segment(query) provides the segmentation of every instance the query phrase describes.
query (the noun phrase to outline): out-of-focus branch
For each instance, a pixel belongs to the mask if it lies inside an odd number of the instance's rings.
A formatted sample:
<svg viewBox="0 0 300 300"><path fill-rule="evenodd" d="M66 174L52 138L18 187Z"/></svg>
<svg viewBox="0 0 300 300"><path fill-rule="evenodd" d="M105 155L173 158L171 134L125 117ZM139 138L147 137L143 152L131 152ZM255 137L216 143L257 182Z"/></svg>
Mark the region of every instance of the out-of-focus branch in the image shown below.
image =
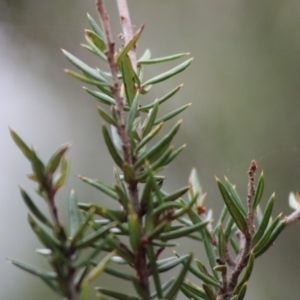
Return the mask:
<svg viewBox="0 0 300 300"><path fill-rule="evenodd" d="M133 36L133 26L132 26L129 12L128 5L126 0L117 0L118 9L122 27L123 33L124 42L127 44L132 38ZM132 64L133 69L136 71L137 67L136 48L135 46L134 48L130 50L128 54Z"/></svg>

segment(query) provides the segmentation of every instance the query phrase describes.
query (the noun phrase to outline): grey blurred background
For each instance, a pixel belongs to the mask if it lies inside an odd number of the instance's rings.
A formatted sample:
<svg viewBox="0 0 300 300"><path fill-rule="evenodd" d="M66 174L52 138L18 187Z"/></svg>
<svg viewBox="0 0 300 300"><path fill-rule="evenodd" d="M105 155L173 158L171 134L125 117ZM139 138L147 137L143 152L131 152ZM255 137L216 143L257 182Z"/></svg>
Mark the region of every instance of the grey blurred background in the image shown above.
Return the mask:
<svg viewBox="0 0 300 300"><path fill-rule="evenodd" d="M176 141L177 146L185 142L189 146L165 173L168 179L164 188L170 190L185 185L192 167L197 167L204 190L208 192L206 206L214 208L216 219L222 206L222 202L215 183L214 174L221 178L225 175L236 184L241 195L246 199L247 171L251 159L257 159L260 170L264 170L266 181L265 202L274 190L277 200L274 214L283 211L285 215L290 212L287 202L289 192L300 190L300 141L299 136L300 114L300 2L295 0L278 1L254 0L250 1L232 0L227 1L129 0L132 20L137 27L145 20L146 28L138 48L139 56L148 46L156 57L181 52L191 52L195 59L191 67L185 72L164 84L157 85L146 101L150 101L165 94L180 83L185 82L184 88L163 108L165 112L192 101L192 107L182 115L184 122ZM0 186L1 190L0 229L1 242L0 253L0 299L12 300L31 299L59 299L37 279L20 271L6 262L7 257L16 258L46 268L44 260L33 251L40 246L26 222L27 211L18 193L18 184L22 185L34 196L33 188L24 175L30 171L30 166L13 143L8 132L8 126L12 126L27 142L35 145L43 159L47 159L56 148L64 142L71 141L73 145L69 153L71 172L66 189L58 195L58 202L65 219L68 192L71 188L75 189L81 201L105 201L97 192L75 179L76 173L99 178L108 182L112 182L112 161L107 154L100 132L101 119L97 116L96 102L80 88L80 84L63 73L63 68L71 66L61 53L60 48L65 48L93 66L100 65L96 59L78 45L84 41L83 29L87 27L86 11L95 16L94 1L56 0L49 1L27 0L0 0L0 134L1 138L0 159ZM270 251L257 260L246 299L299 299L300 262L298 255L300 248L300 223L287 228ZM193 249L197 257L204 258L202 246L184 239L181 248L183 253ZM113 20L113 28L115 36L121 31L116 16L115 1L106 1ZM167 62L164 66L149 67L146 74L148 78L174 66ZM112 285L111 278L106 277L105 285Z"/></svg>

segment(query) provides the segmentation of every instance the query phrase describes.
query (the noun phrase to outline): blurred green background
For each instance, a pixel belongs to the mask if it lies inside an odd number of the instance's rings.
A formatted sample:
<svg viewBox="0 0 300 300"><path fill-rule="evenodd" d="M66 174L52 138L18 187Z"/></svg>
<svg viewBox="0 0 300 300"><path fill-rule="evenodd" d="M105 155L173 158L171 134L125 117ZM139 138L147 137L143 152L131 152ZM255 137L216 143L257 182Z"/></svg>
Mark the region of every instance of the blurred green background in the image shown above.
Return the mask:
<svg viewBox="0 0 300 300"><path fill-rule="evenodd" d="M215 183L214 174L221 178L225 175L236 184L241 195L246 200L247 184L247 170L251 160L256 158L260 171L264 170L266 181L265 202L274 190L277 200L274 214L283 211L285 215L290 212L287 202L289 192L300 190L299 170L300 162L300 100L300 2L295 0L278 1L254 0L250 1L232 0L227 1L129 0L132 21L138 27L142 22L146 22L146 29L138 47L139 56L148 46L156 57L181 52L191 52L196 59L188 70L166 83L155 86L145 101L150 101L163 95L183 81L185 85L172 101L165 104L163 113L192 101L192 107L182 114L184 122L176 141L177 145L188 143L186 150L165 172L168 179L164 188L168 190L185 185L192 167L197 167L204 190L208 192L206 206L215 209L215 219L223 205ZM107 154L100 132L101 121L97 114L95 101L80 88L80 84L63 73L63 68L71 67L59 49L64 48L95 67L99 62L78 45L84 41L83 29L87 27L86 11L95 16L94 1L58 0L47 1L29 0L0 0L0 79L1 85L0 108L0 134L1 138L0 161L1 208L0 213L0 291L1 299L11 300L32 299L59 299L39 281L8 264L5 259L9 257L46 267L44 260L34 253L34 249L40 246L27 224L26 217L27 212L18 192L19 183L34 195L33 188L24 175L30 171L30 166L13 143L8 133L8 126L12 126L27 142L35 145L42 158L46 159L62 143L72 141L73 145L69 153L71 172L66 189L57 196L62 215L66 212L67 196L70 189L74 187L81 201L108 201L101 198L98 193L75 178L76 173L112 182L112 161ZM298 255L300 248L300 222L286 230L267 254L257 260L246 299L285 299L294 300L299 299L300 262ZM197 257L204 258L203 246L183 239L180 252L194 250ZM120 32L120 28L114 1L106 1L112 19L115 36ZM164 65L149 67L146 74L147 79L174 65ZM110 277L105 277L105 285L113 285Z"/></svg>

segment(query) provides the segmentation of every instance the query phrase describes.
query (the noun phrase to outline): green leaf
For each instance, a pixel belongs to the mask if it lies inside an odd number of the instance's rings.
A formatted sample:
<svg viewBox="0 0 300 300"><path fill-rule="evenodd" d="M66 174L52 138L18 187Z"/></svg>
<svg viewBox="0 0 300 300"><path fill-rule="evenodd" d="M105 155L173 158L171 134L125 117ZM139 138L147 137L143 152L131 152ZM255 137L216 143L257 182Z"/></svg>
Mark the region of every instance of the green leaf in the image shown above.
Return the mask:
<svg viewBox="0 0 300 300"><path fill-rule="evenodd" d="M268 239L260 249L255 252L255 258L259 257L262 254L271 246L272 246L274 242L278 236L282 231L285 228L286 224L286 220L281 220Z"/></svg>
<svg viewBox="0 0 300 300"><path fill-rule="evenodd" d="M186 144L185 144L181 146L172 152L166 160L165 163L165 165L169 165L181 152L186 146Z"/></svg>
<svg viewBox="0 0 300 300"><path fill-rule="evenodd" d="M121 293L114 290L112 290L105 288L101 287L97 287L96 290L97 291L98 291L105 295L113 297L114 299L125 300L139 300L141 299L130 295Z"/></svg>
<svg viewBox="0 0 300 300"><path fill-rule="evenodd" d="M271 222L270 223L266 230L264 234L254 247L253 250L256 257L256 253L267 243L269 244L269 242L268 241L271 235L276 228L280 220L282 213L281 213Z"/></svg>
<svg viewBox="0 0 300 300"><path fill-rule="evenodd" d="M10 128L10 133L14 141L18 147L22 152L26 158L28 158L31 162L32 160L32 151L25 143L20 137L14 130Z"/></svg>
<svg viewBox="0 0 300 300"><path fill-rule="evenodd" d="M36 223L30 214L28 214L28 221L32 229L35 233L44 246L51 249L52 251L59 255L60 258L65 259L64 255L61 251L59 247L59 243L56 239L52 237L43 229Z"/></svg>
<svg viewBox="0 0 300 300"><path fill-rule="evenodd" d="M63 156L61 164L61 169L57 176L56 177L54 181L54 185L56 189L56 190L62 187L64 184L67 178L69 170L69 162L67 158Z"/></svg>
<svg viewBox="0 0 300 300"><path fill-rule="evenodd" d="M164 201L167 202L173 201L183 196L191 187L192 186L187 186L182 188L181 188L171 194L169 194L164 197Z"/></svg>
<svg viewBox="0 0 300 300"><path fill-rule="evenodd" d="M181 72L187 68L191 63L193 60L193 58L191 58L182 63L176 67L170 70L152 78L145 82L143 85L144 86L155 84L163 81Z"/></svg>
<svg viewBox="0 0 300 300"><path fill-rule="evenodd" d="M159 151L165 147L168 147L170 143L171 143L173 138L176 134L182 122L182 120L179 120L168 133L163 137L153 146L148 150L142 153L138 158L134 165L134 167L135 169L142 165L146 159L150 159L155 155L156 155L158 151Z"/></svg>
<svg viewBox="0 0 300 300"><path fill-rule="evenodd" d="M226 242L224 234L222 227L222 225L219 226L218 235L218 246L219 256L223 261L225 257L226 246Z"/></svg>
<svg viewBox="0 0 300 300"><path fill-rule="evenodd" d="M146 112L155 106L155 103L158 102L158 106L159 105L163 103L169 99L173 96L182 88L183 84L181 84L162 97L158 99L152 103L144 106L142 106L138 109L141 111L146 111Z"/></svg>
<svg viewBox="0 0 300 300"><path fill-rule="evenodd" d="M216 259L213 252L211 244L211 237L210 233L207 229L206 227L205 227L200 230L200 233L203 240L204 246L209 263L215 278L218 280L219 280L217 272L214 269L214 268L216 264ZM201 224L202 220L198 214L195 211L191 210L187 212L191 220L194 224L197 224L199 221Z"/></svg>
<svg viewBox="0 0 300 300"><path fill-rule="evenodd" d="M245 234L248 232L248 228L247 223L243 214L231 195L229 194L227 190L217 177L216 180L221 193L224 201L231 215L239 229Z"/></svg>
<svg viewBox="0 0 300 300"><path fill-rule="evenodd" d="M203 272L197 269L191 265L190 265L188 269L188 270L198 278L204 282L210 285L212 285L219 288L222 288L222 286L220 282L212 277L213 276L208 275L207 272ZM179 256L178 254L175 255Z"/></svg>
<svg viewBox="0 0 300 300"><path fill-rule="evenodd" d="M107 47L105 42L104 42L103 38L93 31L89 30L85 30L86 35L90 38L96 47L102 52L104 52L105 51Z"/></svg>
<svg viewBox="0 0 300 300"><path fill-rule="evenodd" d="M244 285L245 284L246 284L249 279L253 269L254 261L254 253L251 251L249 255L249 256L248 260L247 265L238 283L234 289L233 294L234 295L238 295L241 291Z"/></svg>
<svg viewBox="0 0 300 300"><path fill-rule="evenodd" d="M109 267L106 267L105 269L105 273L109 274L115 277L117 277L121 279L129 281L133 281L134 276L120 271L120 270Z"/></svg>
<svg viewBox="0 0 300 300"><path fill-rule="evenodd" d="M116 250L118 255L120 256L130 265L134 263L134 256L132 252L130 251L115 238L111 236L107 236L106 239L111 248Z"/></svg>
<svg viewBox="0 0 300 300"><path fill-rule="evenodd" d="M71 244L74 245L78 242L77 241L81 239L83 235L89 224L89 223L93 216L95 212L95 208L91 208L88 212L83 221L79 224L77 222L79 221L76 216L76 222L74 219L74 223L71 228L74 226L74 229L71 230L73 231L78 224L79 226L72 236L70 233L70 236ZM73 206L75 203L74 203L76 201L76 205L77 206L79 205L76 200L76 199L74 199L75 201L72 203ZM73 222L70 217L70 222ZM73 201L72 199L71 201ZM75 224L76 223L76 226Z"/></svg>
<svg viewBox="0 0 300 300"><path fill-rule="evenodd" d="M128 212L128 207L130 203L130 202L129 198L125 190L118 185L116 184L114 187L115 190L119 196L119 199L118 199L120 203L124 209L124 210Z"/></svg>
<svg viewBox="0 0 300 300"><path fill-rule="evenodd" d="M84 203L78 203L78 207L83 210L87 211L91 209L95 209L95 214L97 214L112 221L118 220L119 222L123 222L127 221L127 213L124 211L110 209L97 205L90 204Z"/></svg>
<svg viewBox="0 0 300 300"><path fill-rule="evenodd" d="M105 271L105 269L110 261L111 259L116 253L115 251L112 251L103 258L96 267L91 270L90 272L84 279L85 282L90 283L93 281L101 274Z"/></svg>
<svg viewBox="0 0 300 300"><path fill-rule="evenodd" d="M173 299L177 294L184 280L190 264L192 259L192 255L191 253L187 259L186 258L185 264L179 273L177 277L166 294L165 293L164 299Z"/></svg>
<svg viewBox="0 0 300 300"><path fill-rule="evenodd" d="M115 100L113 98L108 95L104 93L93 91L85 87L82 88L89 93L91 95L95 97L98 101L107 105L115 105Z"/></svg>
<svg viewBox="0 0 300 300"><path fill-rule="evenodd" d="M123 59L128 53L130 50L134 49L137 41L141 35L145 26L144 23L140 28L133 36L131 40L127 43L123 49L122 48L119 54L118 53L118 57L117 61L118 65L120 64Z"/></svg>
<svg viewBox="0 0 300 300"><path fill-rule="evenodd" d="M175 239L181 237L185 236L196 231L205 226L210 222L208 221L204 221L199 223L186 227L172 231L164 233L161 233L158 237L158 239L165 240Z"/></svg>
<svg viewBox="0 0 300 300"><path fill-rule="evenodd" d="M140 141L134 150L135 150L135 153L139 153L137 152L141 149L159 132L163 125L163 122L162 122L156 126Z"/></svg>
<svg viewBox="0 0 300 300"><path fill-rule="evenodd" d="M85 76L86 75L83 75L68 69L64 69L64 72L69 75L78 80L82 82L86 82L85 83L97 86L101 83L98 81Z"/></svg>
<svg viewBox="0 0 300 300"><path fill-rule="evenodd" d="M77 206L78 201L74 190L71 190L69 197L69 210L70 230L70 238L72 239L80 227L81 225L82 220L82 216Z"/></svg>
<svg viewBox="0 0 300 300"><path fill-rule="evenodd" d="M198 300L203 299L208 300L208 298L206 294L203 289L201 289L197 286L188 280L186 278L186 282L183 282L181 288L180 288L183 293L190 299Z"/></svg>
<svg viewBox="0 0 300 300"><path fill-rule="evenodd" d="M179 257L171 257L167 259L171 259L172 260L167 260L165 263L159 264L158 269L159 273L165 272L168 271L172 269L181 263L185 262L186 260L190 255L188 253L187 255L183 255Z"/></svg>
<svg viewBox="0 0 300 300"><path fill-rule="evenodd" d="M204 283L202 285L205 292L208 297L209 300L215 300L217 299L215 294L213 290L210 287L210 286Z"/></svg>
<svg viewBox="0 0 300 300"><path fill-rule="evenodd" d="M112 125L116 127L118 126L117 121L113 116L108 113L103 109L99 106L98 107L98 111L99 115L103 118L103 120Z"/></svg>
<svg viewBox="0 0 300 300"><path fill-rule="evenodd" d="M123 80L126 97L127 103L130 107L131 106L136 94L137 90L137 86L139 86L140 85L139 80L132 66L132 64L130 58L126 55L124 56L123 56L120 62L120 66L122 74L122 80Z"/></svg>
<svg viewBox="0 0 300 300"><path fill-rule="evenodd" d="M135 253L137 253L138 248L140 247L141 241L141 234L139 226L139 221L137 213L134 210L133 206L131 205L129 205L128 223L129 235L129 240L132 248Z"/></svg>
<svg viewBox="0 0 300 300"><path fill-rule="evenodd" d="M137 91L136 94L131 105L127 118L126 126L126 130L128 133L134 131L132 130L134 121L137 116L137 110L139 102L138 101L139 94Z"/></svg>
<svg viewBox="0 0 300 300"><path fill-rule="evenodd" d="M256 190L255 197L254 195L254 200L252 204L252 210L254 211L259 204L261 200L263 194L264 188L264 176L263 172L262 172L259 178L258 183Z"/></svg>
<svg viewBox="0 0 300 300"><path fill-rule="evenodd" d="M272 212L275 199L275 193L273 193L268 201L264 212L263 217L252 239L252 246L256 245L263 235L269 223Z"/></svg>
<svg viewBox="0 0 300 300"><path fill-rule="evenodd" d="M244 284L241 288L239 293L236 299L234 300L243 300L246 293L247 287L247 283L244 283Z"/></svg>
<svg viewBox="0 0 300 300"><path fill-rule="evenodd" d="M106 126L104 124L102 127L102 131L104 139L111 156L117 165L122 169L123 169L123 161L119 154L117 149L116 149L114 144L111 138Z"/></svg>
<svg viewBox="0 0 300 300"><path fill-rule="evenodd" d="M153 217L156 217L157 214L160 214L166 212L164 211L168 212L168 210L175 208L181 208L185 205L179 202L174 202L176 201L172 202L163 203L153 210L151 213Z"/></svg>
<svg viewBox="0 0 300 300"><path fill-rule="evenodd" d="M68 149L70 147L70 143L67 144L62 146L53 154L48 163L46 167L46 171L51 173L53 174L57 169L65 153Z"/></svg>
<svg viewBox="0 0 300 300"><path fill-rule="evenodd" d="M87 13L88 20L91 27L96 34L101 37L102 40L104 40L104 34L100 27L98 25L96 21L88 14Z"/></svg>
<svg viewBox="0 0 300 300"><path fill-rule="evenodd" d="M47 271L41 269L25 263L21 262L17 260L12 259L8 259L9 262L27 272L36 276L50 279L57 279L57 275L55 272Z"/></svg>
<svg viewBox="0 0 300 300"><path fill-rule="evenodd" d="M157 100L156 100L154 105L152 109L148 112L147 118L146 118L142 127L143 131L142 136L144 138L150 133L154 124L156 116L157 116L158 108L159 104Z"/></svg>
<svg viewBox="0 0 300 300"><path fill-rule="evenodd" d="M191 106L191 103L188 104L183 106L169 113L158 119L154 122L154 125L156 125L162 122L163 122L167 121L171 119L183 111L190 106Z"/></svg>
<svg viewBox="0 0 300 300"><path fill-rule="evenodd" d="M26 205L33 215L41 222L51 228L53 228L53 225L48 219L37 207L29 196L26 192L26 191L21 188L23 187L20 187L20 189L21 195Z"/></svg>
<svg viewBox="0 0 300 300"><path fill-rule="evenodd" d="M141 65L157 64L159 63L166 62L178 59L184 56L186 56L190 54L191 53L180 53L178 54L172 55L164 57L152 59L145 59L141 58L138 62L138 66Z"/></svg>
<svg viewBox="0 0 300 300"><path fill-rule="evenodd" d="M75 66L83 72L84 72L84 74L89 76L93 79L97 80L98 82L102 84L105 83L105 79L97 71L89 66L67 51L62 49L63 54L64 54L69 61Z"/></svg>
<svg viewBox="0 0 300 300"><path fill-rule="evenodd" d="M232 200L234 201L236 205L239 209L242 214L243 214L244 218L248 217L247 216L247 214L245 208L242 203L234 185L225 177L225 181L227 189L230 195Z"/></svg>
<svg viewBox="0 0 300 300"><path fill-rule="evenodd" d="M76 244L75 247L77 249L82 249L88 247L93 246L93 244L106 235L112 227L112 225L109 225L101 227L100 228L89 235Z"/></svg>

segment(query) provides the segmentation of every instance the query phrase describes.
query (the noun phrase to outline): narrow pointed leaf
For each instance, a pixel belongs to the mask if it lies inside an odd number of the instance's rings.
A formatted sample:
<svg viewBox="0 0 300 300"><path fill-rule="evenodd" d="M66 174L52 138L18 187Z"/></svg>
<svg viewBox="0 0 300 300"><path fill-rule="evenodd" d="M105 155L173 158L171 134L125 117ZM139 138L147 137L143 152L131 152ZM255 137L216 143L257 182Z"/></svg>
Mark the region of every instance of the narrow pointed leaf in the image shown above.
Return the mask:
<svg viewBox="0 0 300 300"><path fill-rule="evenodd" d="M264 176L263 172L262 172L259 178L258 183L255 194L252 206L252 210L254 211L260 202L263 194L264 188Z"/></svg>
<svg viewBox="0 0 300 300"><path fill-rule="evenodd" d="M173 96L182 88L183 84L181 84L162 97L158 99L157 98L158 105L162 104L163 103L169 99ZM156 101L152 103L147 105L142 106L138 109L141 111L147 111L154 107L156 102Z"/></svg>
<svg viewBox="0 0 300 300"><path fill-rule="evenodd" d="M95 214L101 215L103 217L108 219L112 221L118 220L119 222L123 222L127 221L127 213L124 211L110 209L97 205L82 203L78 203L78 207L83 210L87 211L91 209L93 209L95 210Z"/></svg>
<svg viewBox="0 0 300 300"><path fill-rule="evenodd" d="M142 136L143 138L147 136L151 131L155 121L156 115L157 117L158 108L159 104L157 100L156 100L154 105L152 109L148 112L147 118L146 118L144 123L142 127L143 131Z"/></svg>
<svg viewBox="0 0 300 300"><path fill-rule="evenodd" d="M113 297L114 299L123 300L139 300L141 299L130 295L121 293L114 290L112 290L105 288L101 287L97 287L96 290L97 291L98 291L105 295Z"/></svg>
<svg viewBox="0 0 300 300"><path fill-rule="evenodd" d="M91 39L94 44L99 50L103 52L107 49L106 44L103 39L103 38L93 31L89 30L85 30L86 35Z"/></svg>
<svg viewBox="0 0 300 300"><path fill-rule="evenodd" d="M63 53L70 62L79 69L83 72L89 76L93 79L97 80L101 82L105 82L103 79L103 78L96 70L92 68L76 57L67 51L66 50L62 50Z"/></svg>
<svg viewBox="0 0 300 300"><path fill-rule="evenodd" d="M256 245L259 240L260 240L268 226L269 222L272 212L275 199L275 195L274 192L268 201L268 202L265 209L262 220L261 221L252 239L252 245Z"/></svg>
<svg viewBox="0 0 300 300"><path fill-rule="evenodd" d="M177 115L182 112L187 108L192 105L191 104L191 103L188 104L183 106L165 115L160 118L157 119L154 123L154 125L156 125L160 123L160 122L164 122L169 120L176 116Z"/></svg>
<svg viewBox="0 0 300 300"><path fill-rule="evenodd" d="M164 196L164 201L167 202L173 201L183 196L190 188L190 186L186 186L186 187L181 188L171 194L170 194L165 197Z"/></svg>
<svg viewBox="0 0 300 300"><path fill-rule="evenodd" d="M186 258L185 264L179 273L177 277L172 285L164 297L166 299L173 299L177 294L183 281L184 281L187 271L192 259L192 255L191 253L187 259Z"/></svg>
<svg viewBox="0 0 300 300"><path fill-rule="evenodd" d="M102 126L102 131L104 138L106 144L111 156L117 165L122 169L123 167L123 161L118 152L116 148L105 125Z"/></svg>
<svg viewBox="0 0 300 300"><path fill-rule="evenodd" d="M185 236L196 231L205 226L210 222L208 221L203 221L203 222L193 225L169 232L163 233L160 234L158 238L162 240L168 240L177 238Z"/></svg>
<svg viewBox="0 0 300 300"><path fill-rule="evenodd" d="M61 169L56 178L55 179L55 188L58 189L63 186L67 178L69 170L69 162L67 158L63 156L61 164Z"/></svg>
<svg viewBox="0 0 300 300"><path fill-rule="evenodd" d="M168 271L172 269L178 265L184 262L189 256L189 254L185 255L183 255L179 257L172 257L172 260L168 261L164 262L166 263L160 264L158 267L158 271L161 272L159 273Z"/></svg>
<svg viewBox="0 0 300 300"><path fill-rule="evenodd" d="M98 107L98 111L99 115L103 118L103 120L112 125L116 127L118 126L117 124L117 120L112 117L112 116L99 106Z"/></svg>
<svg viewBox="0 0 300 300"><path fill-rule="evenodd" d="M266 230L261 238L254 247L253 250L255 254L267 243L271 235L276 228L280 220L282 214L279 214L268 226Z"/></svg>
<svg viewBox="0 0 300 300"><path fill-rule="evenodd" d="M245 218L247 215L246 210L242 203L238 194L236 190L234 185L225 177L225 181L227 189L231 197L231 198L235 203L237 207L238 207L240 211L243 215Z"/></svg>
<svg viewBox="0 0 300 300"><path fill-rule="evenodd" d="M33 266L26 263L21 262L17 260L12 259L8 259L8 261L16 266L29 273L35 275L39 277L42 277L50 279L57 279L57 275L55 272L47 271L41 269Z"/></svg>
<svg viewBox="0 0 300 300"><path fill-rule="evenodd" d="M180 53L178 54L172 55L164 57L152 59L143 59L141 58L138 62L138 66L141 65L157 64L158 63L166 62L178 59L184 56L186 56L190 54L191 53Z"/></svg>
<svg viewBox="0 0 300 300"><path fill-rule="evenodd" d="M35 217L41 222L51 228L53 228L53 226L52 224L46 216L40 211L26 192L27 191L23 190L20 186L20 189L21 195L24 201L28 208Z"/></svg>
<svg viewBox="0 0 300 300"><path fill-rule="evenodd" d="M123 272L117 269L112 268L110 267L106 267L105 269L105 273L109 274L115 277L125 280L130 281L132 282L134 277L134 276ZM126 261L125 262L126 264Z"/></svg>
<svg viewBox="0 0 300 300"><path fill-rule="evenodd" d="M135 253L136 253L138 248L139 248L141 241L141 234L139 226L139 221L137 213L134 210L132 206L133 205L129 205L128 223L129 235L129 240L132 248Z"/></svg>
<svg viewBox="0 0 300 300"><path fill-rule="evenodd" d="M130 107L132 103L137 91L136 86L139 85L139 80L132 66L130 58L126 55L125 54L120 61L121 70L122 74L122 79L123 79L126 97L127 103L128 103Z"/></svg>
<svg viewBox="0 0 300 300"><path fill-rule="evenodd" d="M29 159L31 162L32 158L32 151L25 143L20 137L14 130L10 128L10 133L14 141L18 147L23 153L25 157Z"/></svg>
<svg viewBox="0 0 300 300"><path fill-rule="evenodd" d="M259 257L261 255L267 250L268 250L270 246L272 246L274 242L278 236L282 231L285 228L286 224L286 220L281 220L270 236L269 238L261 248L255 252L255 258Z"/></svg>
<svg viewBox="0 0 300 300"><path fill-rule="evenodd" d="M134 165L134 168L137 168L142 165L145 159L150 159L161 149L165 147L168 147L170 143L171 143L173 138L176 134L179 129L180 126L182 122L180 119L180 121L176 123L170 131L163 137L153 146L148 150L142 153L139 157Z"/></svg>
<svg viewBox="0 0 300 300"><path fill-rule="evenodd" d="M134 121L137 116L137 110L139 102L138 101L139 94L137 91L136 94L131 105L130 110L128 114L126 125L126 130L128 133L134 130L132 130L132 129Z"/></svg>
<svg viewBox="0 0 300 300"><path fill-rule="evenodd" d="M183 282L182 287L181 285L180 289L185 296L189 298L188 299L200 300L203 299L207 300L208 298L205 292L201 289L193 285L193 286L189 283Z"/></svg>
<svg viewBox="0 0 300 300"><path fill-rule="evenodd" d="M53 174L57 169L65 153L68 149L70 146L70 144L66 144L61 147L53 154L48 163L46 167L46 171L51 173Z"/></svg>
<svg viewBox="0 0 300 300"><path fill-rule="evenodd" d="M247 283L244 283L244 284L241 288L237 297L236 300L243 300L245 296L247 288Z"/></svg>
<svg viewBox="0 0 300 300"><path fill-rule="evenodd" d="M165 162L165 165L169 165L181 152L186 146L186 144L185 144L181 146L172 152L169 156Z"/></svg>
<svg viewBox="0 0 300 300"><path fill-rule="evenodd" d="M219 188L222 195L224 201L231 215L239 229L245 234L248 232L248 228L247 223L244 216L240 209L230 195L227 190L224 186L219 180L220 179L216 179Z"/></svg>
<svg viewBox="0 0 300 300"><path fill-rule="evenodd" d="M74 190L71 190L69 197L69 210L70 230L70 238L72 239L80 227L81 225L82 220L82 216L78 208L77 203L78 203L76 195Z"/></svg>
<svg viewBox="0 0 300 300"><path fill-rule="evenodd" d="M118 55L118 59L117 63L119 64L122 60L128 53L131 50L135 47L137 41L141 35L143 31L145 25L143 24L139 30L134 34L132 38L125 46L120 52Z"/></svg>
<svg viewBox="0 0 300 300"><path fill-rule="evenodd" d="M238 283L234 289L233 294L234 295L238 295L242 289L244 284L246 284L249 279L252 272L254 263L254 259L255 257L253 252L250 252L248 262L246 268L245 268L243 273Z"/></svg>
<svg viewBox="0 0 300 300"><path fill-rule="evenodd" d="M96 279L100 274L104 272L106 267L110 261L111 257L115 255L115 251L112 251L103 258L96 267L91 270L89 274L85 277L84 281L90 283Z"/></svg>
<svg viewBox="0 0 300 300"><path fill-rule="evenodd" d="M73 71L68 69L66 69L63 71L67 74L80 81L88 84L97 86L102 83L101 82L90 78L91 77L86 77L86 76Z"/></svg>
<svg viewBox="0 0 300 300"><path fill-rule="evenodd" d="M97 23L92 17L91 15L87 14L88 20L90 25L94 32L98 35L104 40L104 34L103 32Z"/></svg>
<svg viewBox="0 0 300 300"><path fill-rule="evenodd" d="M115 100L113 98L108 95L104 93L93 91L85 87L82 88L89 93L91 95L95 97L98 101L107 105L115 105Z"/></svg>
<svg viewBox="0 0 300 300"><path fill-rule="evenodd" d="M209 300L217 300L216 296L214 292L210 287L210 286L204 283L202 285L205 292L208 297Z"/></svg>
<svg viewBox="0 0 300 300"><path fill-rule="evenodd" d="M150 131L140 142L135 149L135 151L137 154L139 150L144 146L159 132L163 125L163 122L161 122Z"/></svg>
<svg viewBox="0 0 300 300"><path fill-rule="evenodd" d="M163 81L181 72L187 68L191 63L193 60L193 58L190 59L182 63L176 67L170 70L152 78L145 82L143 85L144 86L155 84Z"/></svg>

